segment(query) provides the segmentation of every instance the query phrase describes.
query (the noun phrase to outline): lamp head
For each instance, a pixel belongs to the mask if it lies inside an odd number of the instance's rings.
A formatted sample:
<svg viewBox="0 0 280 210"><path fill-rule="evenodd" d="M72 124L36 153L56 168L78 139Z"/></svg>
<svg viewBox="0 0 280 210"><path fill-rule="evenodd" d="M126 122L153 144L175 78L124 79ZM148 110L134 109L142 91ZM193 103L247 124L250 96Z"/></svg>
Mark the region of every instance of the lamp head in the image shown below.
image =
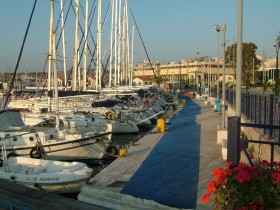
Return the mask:
<svg viewBox="0 0 280 210"><path fill-rule="evenodd" d="M220 31L220 27L216 24L215 23L214 28L218 33Z"/></svg>

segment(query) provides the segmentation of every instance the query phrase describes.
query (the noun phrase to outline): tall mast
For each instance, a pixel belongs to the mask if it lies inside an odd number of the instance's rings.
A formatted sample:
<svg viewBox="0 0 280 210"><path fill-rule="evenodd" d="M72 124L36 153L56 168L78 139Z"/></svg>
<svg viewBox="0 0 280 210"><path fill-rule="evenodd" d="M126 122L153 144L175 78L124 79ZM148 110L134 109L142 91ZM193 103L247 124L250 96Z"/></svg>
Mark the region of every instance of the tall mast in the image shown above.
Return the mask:
<svg viewBox="0 0 280 210"><path fill-rule="evenodd" d="M110 61L109 78L109 87L113 86L112 85L112 76L113 60L113 49L114 39L113 39L115 27L114 26L114 16L115 4L115 0L112 0L111 5L112 3L112 9L111 26L111 35L110 39L111 37L110 52Z"/></svg>
<svg viewBox="0 0 280 210"><path fill-rule="evenodd" d="M78 22L79 6L79 0L75 0L75 30L74 47L74 52L73 61L73 65L72 80L73 90L77 90L77 67L78 63L77 60L78 42Z"/></svg>
<svg viewBox="0 0 280 210"><path fill-rule="evenodd" d="M121 22L121 6L122 8L121 3L123 1L119 0L119 11L118 16L119 14L118 21L118 59L117 63L118 61L118 66L117 85L120 85L120 78L121 62L121 29L122 31Z"/></svg>
<svg viewBox="0 0 280 210"><path fill-rule="evenodd" d="M130 63L129 65L130 58L130 54L129 41L129 37L128 22L128 0L126 0L126 11L125 9L126 17L126 80L127 78L129 85L130 83Z"/></svg>
<svg viewBox="0 0 280 210"><path fill-rule="evenodd" d="M65 42L65 37L64 22L64 11L63 4L62 0L60 1L61 11L61 20L62 32L62 36L63 52L63 61L64 77L64 86L67 87L67 74L66 61L66 57Z"/></svg>
<svg viewBox="0 0 280 210"><path fill-rule="evenodd" d="M122 29L122 53L121 70L121 81L124 82L125 82L124 84L126 84L126 35L125 30L126 32L125 22L126 24L126 12L125 14L126 8L125 10L126 6L125 4L123 8Z"/></svg>
<svg viewBox="0 0 280 210"><path fill-rule="evenodd" d="M84 60L83 65L84 63L83 70L83 91L86 91L87 87L87 68L86 70L87 62L87 53L88 37L88 0L86 0L86 6L85 23L85 31L84 36L85 40L84 45Z"/></svg>
<svg viewBox="0 0 280 210"><path fill-rule="evenodd" d="M80 67L80 53L81 52L77 51L77 70L78 78L77 76L78 80L77 83L78 81L78 85L77 89L80 88L81 84L81 80L80 82L81 77L79 76L81 76ZM79 40L79 34L77 39Z"/></svg>
<svg viewBox="0 0 280 210"><path fill-rule="evenodd" d="M101 90L101 80L102 64L101 47L102 24L101 20L102 12L102 0L98 0L98 12L97 29L97 61L96 68L97 66L96 73L96 90Z"/></svg>
<svg viewBox="0 0 280 210"><path fill-rule="evenodd" d="M55 105L56 122L56 128L59 128L59 105L58 94L57 77L56 59L56 46L55 48L56 36L55 31L53 31L52 40L52 61L53 77L54 85Z"/></svg>
<svg viewBox="0 0 280 210"><path fill-rule="evenodd" d="M133 25L132 32L132 45L131 49L132 53L131 59L130 74L130 86L132 86L133 82L133 73L134 59L134 27Z"/></svg>
<svg viewBox="0 0 280 210"><path fill-rule="evenodd" d="M118 48L118 38L117 34L118 30L118 0L115 0L115 29L114 34L115 44L114 53L115 57L114 66L114 85L116 88L117 84L117 72L118 64L117 66L118 58L117 50Z"/></svg>
<svg viewBox="0 0 280 210"><path fill-rule="evenodd" d="M52 71L51 73L52 63L52 43L53 39L52 37L54 28L53 24L54 10L54 0L51 0L50 3L50 19L49 36L49 44L48 61L48 90L50 93L51 89L51 77ZM49 112L51 109L51 100L49 96L48 98L48 106Z"/></svg>

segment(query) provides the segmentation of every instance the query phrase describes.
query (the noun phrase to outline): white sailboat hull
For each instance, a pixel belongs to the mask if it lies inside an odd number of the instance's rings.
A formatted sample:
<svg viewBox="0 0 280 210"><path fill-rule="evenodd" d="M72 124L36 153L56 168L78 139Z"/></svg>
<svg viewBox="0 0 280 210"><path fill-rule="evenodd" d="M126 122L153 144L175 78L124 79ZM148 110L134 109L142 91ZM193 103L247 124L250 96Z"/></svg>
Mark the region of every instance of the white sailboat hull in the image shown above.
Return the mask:
<svg viewBox="0 0 280 210"><path fill-rule="evenodd" d="M38 129L35 133L35 129L28 126L24 126L24 124L19 113L15 111L7 111L7 110L0 113L0 127L3 131L0 131L0 137L5 143L7 154L13 154L35 158L41 158L45 152L49 159L56 160L70 160L95 159L99 159L103 157L111 141L112 127L108 126L101 132L91 132L81 133L74 128L70 129L44 128L40 132ZM37 147L39 142L42 148Z"/></svg>
<svg viewBox="0 0 280 210"><path fill-rule="evenodd" d="M92 174L93 170L90 168L88 168L86 164L77 162L66 162L45 160L20 157L11 157L5 160L3 164L0 168L0 178L15 183L24 185L28 187L34 188L57 194L79 192L81 187L85 184Z"/></svg>
<svg viewBox="0 0 280 210"><path fill-rule="evenodd" d="M49 160L53 160L70 161L77 160L96 159L100 159L106 154L106 150L108 146L108 142L111 137L111 133L104 133L91 137L87 137L68 140L63 140L59 141L55 140L46 140L42 141L42 145ZM27 133L23 135L18 135L20 134L14 135L11 132L10 138L5 140L7 153L9 155L10 153L22 156L30 157L41 158L42 154L34 154L30 151L36 152L36 143L34 140L30 141L30 139L34 139L37 137L32 133ZM13 141L16 137L18 142ZM20 146L20 141L22 143Z"/></svg>
<svg viewBox="0 0 280 210"><path fill-rule="evenodd" d="M135 133L139 132L139 128L138 127L134 122L114 122L116 123L112 123L112 133Z"/></svg>

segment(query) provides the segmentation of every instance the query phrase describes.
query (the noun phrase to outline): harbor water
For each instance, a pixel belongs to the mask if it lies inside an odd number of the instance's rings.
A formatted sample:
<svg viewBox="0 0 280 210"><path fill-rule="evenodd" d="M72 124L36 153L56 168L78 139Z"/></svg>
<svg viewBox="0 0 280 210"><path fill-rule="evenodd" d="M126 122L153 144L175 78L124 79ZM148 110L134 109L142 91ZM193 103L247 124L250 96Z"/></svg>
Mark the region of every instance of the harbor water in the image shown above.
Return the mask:
<svg viewBox="0 0 280 210"><path fill-rule="evenodd" d="M141 127L139 128L139 132L135 133L121 134L113 134L112 137L112 144L118 146L128 146L136 142L148 133L153 129L155 125L150 125L152 126Z"/></svg>

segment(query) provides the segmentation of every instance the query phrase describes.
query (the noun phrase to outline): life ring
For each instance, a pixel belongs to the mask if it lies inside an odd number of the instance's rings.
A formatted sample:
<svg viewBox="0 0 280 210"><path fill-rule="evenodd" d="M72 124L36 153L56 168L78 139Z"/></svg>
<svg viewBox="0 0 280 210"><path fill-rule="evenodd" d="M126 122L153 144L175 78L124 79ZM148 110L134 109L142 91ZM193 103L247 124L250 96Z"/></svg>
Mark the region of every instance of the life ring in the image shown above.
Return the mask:
<svg viewBox="0 0 280 210"><path fill-rule="evenodd" d="M112 156L117 156L119 153L119 151L116 146L110 145L112 146L108 146L107 151L106 149L107 155Z"/></svg>
<svg viewBox="0 0 280 210"><path fill-rule="evenodd" d="M106 115L106 119L111 120L117 119L116 118L116 117L115 113L111 112L108 112Z"/></svg>
<svg viewBox="0 0 280 210"><path fill-rule="evenodd" d="M42 158L42 153L39 149L38 146L33 146L35 147L31 148L30 153L29 153L31 158L40 159Z"/></svg>

